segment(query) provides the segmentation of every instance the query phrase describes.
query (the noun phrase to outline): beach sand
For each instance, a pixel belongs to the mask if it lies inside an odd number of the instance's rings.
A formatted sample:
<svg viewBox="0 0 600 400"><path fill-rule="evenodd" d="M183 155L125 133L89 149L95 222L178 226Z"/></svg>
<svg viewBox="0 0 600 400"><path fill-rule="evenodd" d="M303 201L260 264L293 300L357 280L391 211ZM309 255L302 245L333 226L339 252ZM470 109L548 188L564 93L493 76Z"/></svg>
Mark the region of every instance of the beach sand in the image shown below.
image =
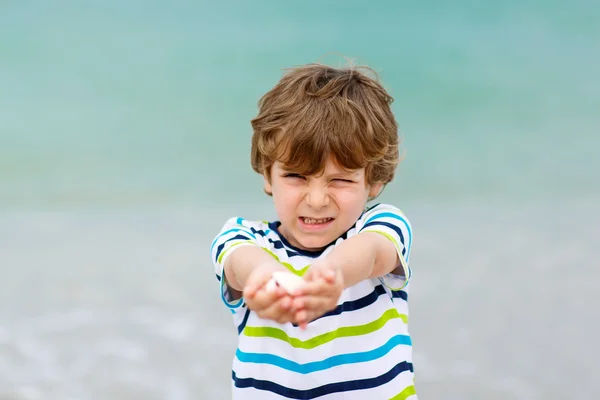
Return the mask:
<svg viewBox="0 0 600 400"><path fill-rule="evenodd" d="M196 212L0 213L0 232L2 276L0 283L0 399L28 400L107 399L115 400L158 399L181 400L191 399L222 400L229 395L230 366L237 337L228 311L222 306L207 249L227 214L223 210L205 214ZM414 272L410 295L410 330L413 335L417 388L422 399L591 399L600 395L597 379L593 378L595 341L600 332L596 321L600 313L592 304L597 301L594 237L598 218L582 205L569 208L568 216L551 208L525 207L515 210L469 207L421 207L409 213L415 231L411 263Z"/></svg>

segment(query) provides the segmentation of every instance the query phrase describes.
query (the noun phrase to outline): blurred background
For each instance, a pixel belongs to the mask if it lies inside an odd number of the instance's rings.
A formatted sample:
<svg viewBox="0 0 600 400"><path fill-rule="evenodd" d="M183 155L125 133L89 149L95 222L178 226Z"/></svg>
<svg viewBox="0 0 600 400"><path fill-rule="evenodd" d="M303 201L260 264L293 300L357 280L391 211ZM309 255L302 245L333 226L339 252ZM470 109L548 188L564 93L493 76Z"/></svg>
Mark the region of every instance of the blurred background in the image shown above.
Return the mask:
<svg viewBox="0 0 600 400"><path fill-rule="evenodd" d="M36 400L225 399L229 397L230 367L237 337L229 312L221 305L208 247L227 217L273 219L275 215L249 162L250 124L258 99L280 79L283 68L316 61L343 67L343 55L375 69L393 97L406 153L395 180L379 199L400 206L412 222L414 233L410 302L417 389L420 399L600 399L598 379L599 257L600 163L596 154L600 143L600 4L595 1L352 1L127 1L3 0L0 9L0 399Z"/></svg>

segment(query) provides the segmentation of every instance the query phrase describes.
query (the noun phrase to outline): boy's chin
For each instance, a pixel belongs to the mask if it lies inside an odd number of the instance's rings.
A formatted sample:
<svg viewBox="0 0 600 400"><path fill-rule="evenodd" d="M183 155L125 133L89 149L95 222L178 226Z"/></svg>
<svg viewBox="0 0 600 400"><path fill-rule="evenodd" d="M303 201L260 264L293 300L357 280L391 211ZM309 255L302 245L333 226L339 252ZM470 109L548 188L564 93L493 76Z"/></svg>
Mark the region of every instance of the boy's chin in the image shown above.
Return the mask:
<svg viewBox="0 0 600 400"><path fill-rule="evenodd" d="M318 251L323 249L334 240L327 237L305 237L298 241L301 248L308 251Z"/></svg>

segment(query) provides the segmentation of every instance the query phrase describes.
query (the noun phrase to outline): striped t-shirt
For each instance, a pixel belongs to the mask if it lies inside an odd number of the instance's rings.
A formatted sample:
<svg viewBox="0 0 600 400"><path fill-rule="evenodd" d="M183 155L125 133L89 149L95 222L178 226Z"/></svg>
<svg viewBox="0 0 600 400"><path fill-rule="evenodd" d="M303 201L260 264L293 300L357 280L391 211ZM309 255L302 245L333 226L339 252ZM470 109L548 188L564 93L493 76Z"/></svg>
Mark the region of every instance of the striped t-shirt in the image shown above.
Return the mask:
<svg viewBox="0 0 600 400"><path fill-rule="evenodd" d="M238 345L233 362L232 379L233 399L254 400L289 399L405 399L416 400L413 376L411 339L408 330L408 285L411 274L408 264L412 240L411 224L399 209L385 204L378 204L365 211L351 228L333 243L318 253L292 247L278 231L279 222L251 221L240 218L229 219L211 245L211 254L224 303L231 310L238 333ZM289 270L301 276L316 258L327 255L336 245L365 230L377 232L389 238L396 246L405 274L391 274L378 278L366 280L344 290L334 310L309 323L305 331L290 323L282 324L260 318L245 305L243 298L232 301L223 278L223 267L226 257L243 245L259 246L269 253Z"/></svg>

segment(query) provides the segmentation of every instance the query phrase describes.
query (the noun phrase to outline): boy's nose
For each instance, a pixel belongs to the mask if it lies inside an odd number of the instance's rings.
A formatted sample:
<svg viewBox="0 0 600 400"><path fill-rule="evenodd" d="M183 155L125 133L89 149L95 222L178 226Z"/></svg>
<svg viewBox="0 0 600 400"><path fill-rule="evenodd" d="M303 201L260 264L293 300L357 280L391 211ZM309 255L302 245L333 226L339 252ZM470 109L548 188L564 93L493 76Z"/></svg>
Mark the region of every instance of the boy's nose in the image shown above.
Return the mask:
<svg viewBox="0 0 600 400"><path fill-rule="evenodd" d="M318 210L328 205L329 203L329 197L325 188L311 188L306 195L306 201L309 206L314 209Z"/></svg>

